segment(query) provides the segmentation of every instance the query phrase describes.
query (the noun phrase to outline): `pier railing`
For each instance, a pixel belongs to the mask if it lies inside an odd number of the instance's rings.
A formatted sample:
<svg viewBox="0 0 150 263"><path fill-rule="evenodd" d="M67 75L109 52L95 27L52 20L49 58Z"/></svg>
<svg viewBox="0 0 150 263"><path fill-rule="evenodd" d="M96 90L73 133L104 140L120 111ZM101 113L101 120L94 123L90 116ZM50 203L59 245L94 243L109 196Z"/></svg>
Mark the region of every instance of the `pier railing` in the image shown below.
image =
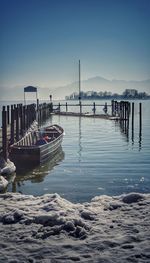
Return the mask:
<svg viewBox="0 0 150 263"><path fill-rule="evenodd" d="M108 114L115 117L116 116L120 117L120 119L127 119L129 118L130 110L130 102L126 101L120 101L120 102L112 100L110 105L106 101L105 104L95 103L97 102L89 103L82 103L81 101L77 104L78 103L72 104L64 103L52 104L53 112L58 113L58 114L63 112L65 111L66 113L69 112L69 108L75 107L79 109L78 110L77 112L81 114L84 112L85 107L88 107L92 109L93 116L94 114L95 116L97 109L102 109L102 113L103 112L106 114Z"/></svg>

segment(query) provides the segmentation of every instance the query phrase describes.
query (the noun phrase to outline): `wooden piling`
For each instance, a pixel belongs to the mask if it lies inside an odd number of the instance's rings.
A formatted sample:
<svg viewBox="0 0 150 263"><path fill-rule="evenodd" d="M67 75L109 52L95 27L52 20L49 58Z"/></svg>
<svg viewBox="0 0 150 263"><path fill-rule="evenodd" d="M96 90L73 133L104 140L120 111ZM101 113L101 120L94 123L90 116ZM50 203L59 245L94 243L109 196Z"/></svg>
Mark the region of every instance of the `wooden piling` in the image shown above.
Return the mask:
<svg viewBox="0 0 150 263"><path fill-rule="evenodd" d="M116 117L118 110L118 102L116 101L114 101L114 114Z"/></svg>
<svg viewBox="0 0 150 263"><path fill-rule="evenodd" d="M66 101L66 113L68 110L68 106Z"/></svg>
<svg viewBox="0 0 150 263"><path fill-rule="evenodd" d="M18 104L16 108L15 108L16 122L16 141L20 140L19 139L19 108Z"/></svg>
<svg viewBox="0 0 150 263"><path fill-rule="evenodd" d="M141 132L142 129L142 103L139 103L139 128Z"/></svg>
<svg viewBox="0 0 150 263"><path fill-rule="evenodd" d="M114 116L114 100L111 101L111 106L112 116Z"/></svg>
<svg viewBox="0 0 150 263"><path fill-rule="evenodd" d="M104 105L105 112L106 114L108 110L107 103L107 102L105 102L105 107Z"/></svg>
<svg viewBox="0 0 150 263"><path fill-rule="evenodd" d="M3 106L2 113L2 145L3 153L3 157L7 162L8 153L8 149L7 134L7 111L5 110L5 106Z"/></svg>
<svg viewBox="0 0 150 263"><path fill-rule="evenodd" d="M21 103L19 106L20 122L20 129L19 133L22 137L24 134L23 121L23 107Z"/></svg>
<svg viewBox="0 0 150 263"><path fill-rule="evenodd" d="M7 123L9 126L10 122L10 116L9 109L9 105L7 105Z"/></svg>
<svg viewBox="0 0 150 263"><path fill-rule="evenodd" d="M24 104L23 109L23 134L25 132L26 128L26 106Z"/></svg>
<svg viewBox="0 0 150 263"><path fill-rule="evenodd" d="M132 130L134 130L134 102L132 102Z"/></svg>
<svg viewBox="0 0 150 263"><path fill-rule="evenodd" d="M142 103L139 103L139 150L141 150L141 149L142 143L141 145L142 139Z"/></svg>
<svg viewBox="0 0 150 263"><path fill-rule="evenodd" d="M11 105L11 133L10 144L13 144L14 142L14 120L15 122L14 118L15 120L14 106L15 105Z"/></svg>
<svg viewBox="0 0 150 263"><path fill-rule="evenodd" d="M58 107L60 113L61 107L60 109L61 106L59 102Z"/></svg>
<svg viewBox="0 0 150 263"><path fill-rule="evenodd" d="M124 100L124 120L126 120L126 102Z"/></svg>
<svg viewBox="0 0 150 263"><path fill-rule="evenodd" d="M93 103L93 114L95 115L96 110L95 103L94 101Z"/></svg>

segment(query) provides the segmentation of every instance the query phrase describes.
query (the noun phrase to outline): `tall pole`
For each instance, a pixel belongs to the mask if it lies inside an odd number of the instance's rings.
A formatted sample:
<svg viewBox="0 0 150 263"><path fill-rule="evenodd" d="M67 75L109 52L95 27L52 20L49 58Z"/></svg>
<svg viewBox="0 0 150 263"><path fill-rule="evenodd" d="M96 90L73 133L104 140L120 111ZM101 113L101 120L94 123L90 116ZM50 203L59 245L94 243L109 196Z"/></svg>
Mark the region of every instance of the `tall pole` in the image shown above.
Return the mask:
<svg viewBox="0 0 150 263"><path fill-rule="evenodd" d="M80 69L81 71L80 64L80 59L79 62L79 102L80 104L81 96L81 84L80 73L81 75Z"/></svg>
<svg viewBox="0 0 150 263"><path fill-rule="evenodd" d="M80 111L80 115L82 112L81 99L81 73L80 60L79 61L79 101Z"/></svg>

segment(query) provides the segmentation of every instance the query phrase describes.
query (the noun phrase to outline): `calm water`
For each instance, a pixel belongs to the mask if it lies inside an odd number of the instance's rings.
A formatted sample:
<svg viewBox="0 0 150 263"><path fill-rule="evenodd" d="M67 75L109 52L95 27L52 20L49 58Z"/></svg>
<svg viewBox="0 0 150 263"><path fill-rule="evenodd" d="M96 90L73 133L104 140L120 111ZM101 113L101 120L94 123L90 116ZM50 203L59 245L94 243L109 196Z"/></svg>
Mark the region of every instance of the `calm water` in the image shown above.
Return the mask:
<svg viewBox="0 0 150 263"><path fill-rule="evenodd" d="M56 192L67 199L76 202L88 201L94 196L103 194L112 195L117 195L134 191L147 193L150 192L150 101L142 101L143 118L142 125L142 134L139 134L138 100L135 103L135 112L134 133L132 131L130 122L128 133L125 133L118 122L108 120L89 118L58 116L52 115L45 125L48 124L56 123L62 126L65 130L65 134L62 146L62 150L50 161L40 167L22 174L17 174L14 182L9 184L8 190L21 192L27 194L41 195L45 193L52 193ZM96 113L101 112L101 108L97 109ZM83 109L90 112L90 108ZM100 100L99 104L104 104Z"/></svg>

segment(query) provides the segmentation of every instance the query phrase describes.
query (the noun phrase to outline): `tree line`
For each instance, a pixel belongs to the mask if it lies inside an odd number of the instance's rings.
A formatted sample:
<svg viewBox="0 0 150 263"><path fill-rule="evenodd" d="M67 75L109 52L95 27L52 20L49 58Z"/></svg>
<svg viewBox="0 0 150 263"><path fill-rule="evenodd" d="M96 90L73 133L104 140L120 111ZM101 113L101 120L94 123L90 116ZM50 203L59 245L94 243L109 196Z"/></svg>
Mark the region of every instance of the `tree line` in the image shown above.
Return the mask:
<svg viewBox="0 0 150 263"><path fill-rule="evenodd" d="M125 90L122 94L114 93L107 91L101 92L103 91L98 92L94 91L83 92L82 90L80 93L80 98L84 100L84 99L88 100L86 99L150 99L150 95L149 95L145 92L139 92L135 89L125 89ZM66 96L66 100L78 100L79 98L79 93L78 93L75 92L68 96Z"/></svg>

